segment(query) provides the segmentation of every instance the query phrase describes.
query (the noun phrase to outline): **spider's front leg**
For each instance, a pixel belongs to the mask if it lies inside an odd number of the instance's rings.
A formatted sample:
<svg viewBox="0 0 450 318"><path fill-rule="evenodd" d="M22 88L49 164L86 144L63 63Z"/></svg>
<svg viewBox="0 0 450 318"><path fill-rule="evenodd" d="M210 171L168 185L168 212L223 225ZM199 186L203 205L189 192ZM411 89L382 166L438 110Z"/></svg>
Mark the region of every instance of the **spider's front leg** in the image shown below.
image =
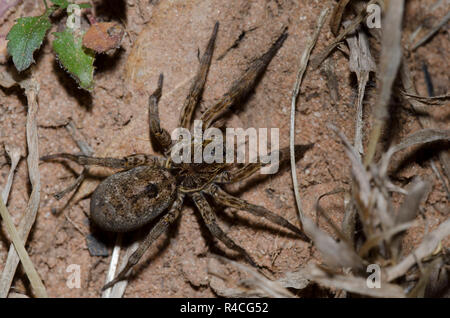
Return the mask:
<svg viewBox="0 0 450 318"><path fill-rule="evenodd" d="M94 157L82 155L77 155L66 153L55 154L41 157L41 161L48 161L56 159L67 159L75 162L79 164L84 166L89 165L93 165L112 168L116 168L129 169L144 165L148 166L163 167L165 166L165 159L162 157L152 155L142 154L136 154L121 158L108 158Z"/></svg>
<svg viewBox="0 0 450 318"><path fill-rule="evenodd" d="M220 101L206 110L201 117L203 124L203 128L205 129L209 127L213 121L226 112L229 108L248 94L254 87L260 77L264 72L270 62L284 42L288 35L286 32L283 32L267 52L253 62L237 81L233 83L229 91L222 97Z"/></svg>
<svg viewBox="0 0 450 318"><path fill-rule="evenodd" d="M201 97L204 87L209 69L214 49L214 46L218 31L219 25L218 21L216 23L206 49L200 61L199 68L193 82L191 86L187 97L184 103L180 114L179 123L178 122L179 127L189 128L194 110L198 103Z"/></svg>
<svg viewBox="0 0 450 318"><path fill-rule="evenodd" d="M213 236L224 243L227 247L236 251L243 255L248 262L248 263L257 268L260 268L253 259L246 251L246 250L238 245L218 226L215 214L212 208L204 196L201 192L194 192L191 196L195 204L199 210L204 221L207 227Z"/></svg>
<svg viewBox="0 0 450 318"><path fill-rule="evenodd" d="M149 98L149 116L150 136L154 138L161 148L162 152L165 154L170 150L172 143L171 137L169 133L165 129L161 128L160 123L158 104L160 99L162 90L163 82L163 74L160 74L158 82L158 86L156 90L152 94Z"/></svg>
<svg viewBox="0 0 450 318"><path fill-rule="evenodd" d="M127 264L119 273L116 278L104 285L103 289L101 290L105 290L111 287L119 281L125 279L132 267L137 264L140 259L146 251L151 245L161 234L167 230L167 228L177 220L180 214L184 199L184 194L179 193L168 213L161 218L151 230L144 239L141 243L138 248L131 256L128 260Z"/></svg>
<svg viewBox="0 0 450 318"><path fill-rule="evenodd" d="M226 184L238 182L247 179L253 175L266 165L268 165L264 163L259 162L255 163L250 163L246 164L242 167L237 169L224 171L216 176L214 180L215 183ZM289 146L276 151L278 154L278 161L280 165L287 163L290 158L290 151ZM295 145L294 149L296 160L299 160L303 156L306 151L312 147L312 143L308 145ZM269 156L271 159L273 152Z"/></svg>
<svg viewBox="0 0 450 318"><path fill-rule="evenodd" d="M261 206L255 205L248 202L242 199L233 196L229 194L222 189L217 185L211 184L205 191L214 198L215 201L227 207L231 207L237 209L246 211L254 215L265 218L270 221L278 225L290 230L298 235L303 241L309 242L310 240L301 230L282 217Z"/></svg>

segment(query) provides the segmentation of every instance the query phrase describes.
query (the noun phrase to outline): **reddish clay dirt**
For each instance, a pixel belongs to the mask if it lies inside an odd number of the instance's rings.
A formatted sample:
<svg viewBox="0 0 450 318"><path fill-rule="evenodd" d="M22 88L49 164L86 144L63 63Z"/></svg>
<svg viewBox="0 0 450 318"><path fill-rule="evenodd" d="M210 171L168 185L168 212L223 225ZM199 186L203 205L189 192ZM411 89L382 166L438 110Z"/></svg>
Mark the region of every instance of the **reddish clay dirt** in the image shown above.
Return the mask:
<svg viewBox="0 0 450 318"><path fill-rule="evenodd" d="M223 94L251 61L269 47L285 26L289 27L289 37L269 66L264 76L241 110L234 111L228 122L231 127L280 128L280 147L288 146L290 100L300 56L315 27L320 11L335 1L247 0L137 1L95 1L96 15L104 20L125 23L126 33L121 47L113 56L101 55L96 61L95 88L91 94L78 89L76 84L58 65L48 40L36 56L37 63L33 71L40 84L39 103L39 151L41 155L62 152L76 153L80 151L63 126L70 118L98 155L120 156L140 152L153 153L148 137L147 106L148 93L155 89L160 71L165 77L160 113L162 125L170 131L175 128L181 106L198 65L198 49L203 52L215 21L221 21L213 59L199 113ZM80 173L80 167L70 164L40 163L42 189L40 207L35 225L28 240L27 249L51 297L99 297L110 258L90 256L85 236L95 229L89 225L89 197L71 205L56 216L52 211L61 208L68 200L56 201L52 195L63 189L76 178L70 167ZM341 144L327 127L327 123L334 123L348 136L353 136L356 98L356 82L348 67L348 58L338 50L330 56L339 84L339 100L335 102L331 99L326 77L321 69L315 71L308 69L299 100L296 121L296 143L315 145L296 164L305 213L313 218L315 201L319 195L340 187L350 188L350 166ZM192 206L185 206L180 220L168 234L163 236L145 254L126 290L125 297L211 297L216 295L209 285L210 277L207 267L212 257L210 252L232 256L237 255L212 239ZM305 243L240 211L227 210L219 213L221 226L261 264L271 267L277 277L320 258L319 254ZM251 202L263 205L296 224L297 220L290 170L284 167L278 174L266 178L257 177L228 189ZM414 175L432 179L433 189L423 207L424 213L419 226L412 229L405 243L409 251L421 241L426 227L434 228L448 217L449 208L443 188L427 163L413 161L398 173L398 184L405 185ZM427 95L421 65L426 62L435 84L436 95L448 92L449 46L448 31L441 31L427 44L415 52L409 60L420 94ZM0 89L0 143L20 146L26 154L25 138L26 100L17 89ZM24 213L30 192L26 162L22 160L17 170L8 206L16 225ZM425 18L431 25L445 14L445 7L429 13L433 0L408 1L405 23L405 39ZM420 128L417 120L402 101L396 101L397 110L393 125L395 129L394 141ZM18 15L37 15L43 11L43 1L27 1L17 11L10 14L0 27L0 33L5 35ZM322 205L335 222L340 223L345 210L342 194L324 198ZM65 284L69 274L65 271L70 264L81 265L81 289L71 289ZM373 85L368 89L363 120L370 124L375 91ZM0 234L0 272L6 259L9 243L4 230ZM27 278L20 271L13 283L14 290L23 293L29 290ZM334 38L327 25L320 36L315 53L324 48ZM5 183L9 167L3 154L0 158L0 185ZM221 271L235 281L242 275L230 266L222 266ZM111 252L116 235L98 233ZM436 108L433 113L436 117L448 116L448 110ZM92 180L82 186L81 192L86 193L94 184ZM245 35L236 47L228 50L244 31ZM380 52L372 52L377 59ZM72 223L64 216L69 215Z"/></svg>

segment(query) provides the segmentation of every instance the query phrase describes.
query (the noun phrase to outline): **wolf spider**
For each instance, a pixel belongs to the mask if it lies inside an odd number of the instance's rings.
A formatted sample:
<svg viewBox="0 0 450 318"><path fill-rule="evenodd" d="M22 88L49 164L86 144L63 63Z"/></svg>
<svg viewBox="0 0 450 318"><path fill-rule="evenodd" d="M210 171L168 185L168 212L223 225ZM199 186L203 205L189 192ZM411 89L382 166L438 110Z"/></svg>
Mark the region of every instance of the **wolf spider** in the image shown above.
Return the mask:
<svg viewBox="0 0 450 318"><path fill-rule="evenodd" d="M94 165L125 169L108 177L97 187L92 196L90 206L91 219L104 230L116 232L127 232L139 228L153 220L160 217L136 251L132 254L124 268L115 279L105 285L103 289L108 288L124 278L153 242L179 217L185 198L189 197L198 209L207 227L214 237L221 241L229 248L241 253L252 266L259 267L251 256L231 239L217 224L215 212L207 199L207 195L221 205L245 211L268 220L293 232L305 241L309 240L301 230L280 216L261 206L255 205L229 194L222 189L220 185L234 183L249 177L262 167L262 163L251 163L238 166L226 163L198 164L176 164L170 160L169 154L172 146L172 141L168 132L160 126L158 106L163 84L163 77L161 73L156 89L149 98L149 122L151 139L162 152L164 157L146 154L136 154L122 158L101 158L63 153L46 156L41 159L46 160L58 158L69 159L81 165ZM201 116L205 129L212 125L217 118L222 115L233 105L249 93L287 37L286 29L273 44L267 52L253 62L218 103L208 108ZM178 126L189 129L194 111L201 98L212 57L219 24L216 23L206 49L201 59L198 71L182 108ZM289 149L281 149L280 154L280 161L286 160L289 155ZM301 151L305 147L297 146L296 152Z"/></svg>

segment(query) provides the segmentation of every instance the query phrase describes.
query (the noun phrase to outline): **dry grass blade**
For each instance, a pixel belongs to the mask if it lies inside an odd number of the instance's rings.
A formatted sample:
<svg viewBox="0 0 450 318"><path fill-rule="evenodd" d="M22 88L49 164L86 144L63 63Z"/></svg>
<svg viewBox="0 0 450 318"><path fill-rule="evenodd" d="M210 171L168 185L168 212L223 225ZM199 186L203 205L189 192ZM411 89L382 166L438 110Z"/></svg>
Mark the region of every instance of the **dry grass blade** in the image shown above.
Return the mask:
<svg viewBox="0 0 450 318"><path fill-rule="evenodd" d="M129 281L125 279L118 282L112 287L111 294L110 292L109 298L119 298L123 297L126 288ZM125 269L126 263L127 265L128 260L134 252L138 249L139 245L139 244L138 240L132 244L126 249L121 262L118 272L121 272L124 267Z"/></svg>
<svg viewBox="0 0 450 318"><path fill-rule="evenodd" d="M237 268L249 274L252 278L241 281L241 283L250 286L254 289L259 290L267 297L278 298L291 298L295 296L279 283L280 282L270 280L256 271L250 267L222 257L216 256L220 259L226 262L231 264Z"/></svg>
<svg viewBox="0 0 450 318"><path fill-rule="evenodd" d="M345 235L346 239L348 242L352 242L352 246L354 247L354 236L357 220L356 221L357 212L350 193L345 193L344 196L344 204L345 210L343 219L341 225L341 230L344 235Z"/></svg>
<svg viewBox="0 0 450 318"><path fill-rule="evenodd" d="M336 36L338 35L339 28L341 24L343 14L346 8L350 1L351 0L340 0L333 10L332 15L330 21L330 28L333 34Z"/></svg>
<svg viewBox="0 0 450 318"><path fill-rule="evenodd" d="M424 298L427 286L430 281L431 280L433 271L436 269L436 266L442 266L441 261L443 261L439 258L435 258L431 263L427 265L423 271L421 273L420 278L415 287L408 293L408 297L413 298Z"/></svg>
<svg viewBox="0 0 450 318"><path fill-rule="evenodd" d="M428 183L420 180L413 183L409 190L407 195L404 200L397 213L395 221L396 224L401 224L404 222L408 222L415 219L419 211L419 207L422 202L426 201L428 195L431 190L431 185ZM399 235L394 236L390 245L391 253L393 259L396 264L401 254L402 242L402 233L397 234Z"/></svg>
<svg viewBox="0 0 450 318"><path fill-rule="evenodd" d="M395 222L397 225L414 220L416 218L420 203L426 199L426 194L429 193L429 189L431 185L427 182L423 181L419 179L413 181L403 203L400 207L395 218Z"/></svg>
<svg viewBox="0 0 450 318"><path fill-rule="evenodd" d="M85 156L92 156L94 153L94 151L87 141L86 142L81 134L78 130L76 126L73 121L69 121L65 128L68 131L72 138Z"/></svg>
<svg viewBox="0 0 450 318"><path fill-rule="evenodd" d="M376 72L376 65L371 54L368 40L365 32L359 29L355 35L349 36L346 40L350 49L350 57L349 64L350 70L356 74L358 81L358 89L357 110L354 146L360 155L364 152L363 143L363 102L367 83L369 79L370 72Z"/></svg>
<svg viewBox="0 0 450 318"><path fill-rule="evenodd" d="M391 281L402 276L419 260L419 261L433 254L433 253L442 240L450 235L450 219L448 219L439 225L437 229L430 233L425 236L422 242L415 250L396 265L390 267L386 269L387 281Z"/></svg>
<svg viewBox="0 0 450 318"><path fill-rule="evenodd" d="M113 280L114 279L119 259L122 241L122 233L118 233L117 235L115 244L112 255L111 254L111 259L110 263L106 277L105 284L106 284ZM112 288L108 288L102 292L102 298L110 298L111 296Z"/></svg>
<svg viewBox="0 0 450 318"><path fill-rule="evenodd" d="M445 191L446 191L448 200L450 200L450 190L448 187L444 176L437 167L433 160L432 162L431 160L431 165L430 165L433 171L438 178L441 182L443 186Z"/></svg>
<svg viewBox="0 0 450 318"><path fill-rule="evenodd" d="M285 273L283 277L277 280L284 288L293 288L299 290L306 288L309 284L310 280L304 275L302 270L297 270L299 271Z"/></svg>
<svg viewBox="0 0 450 318"><path fill-rule="evenodd" d="M413 45L412 50L413 51L417 49L417 48L421 46L433 37L439 30L441 28L450 20L450 11L449 11L442 20L427 33L426 35Z"/></svg>
<svg viewBox="0 0 450 318"><path fill-rule="evenodd" d="M384 154L381 160L380 169L381 175L386 175L388 167L390 161L392 156L397 152L405 149L415 145L427 143L444 140L450 140L450 130L428 129L422 129L404 138L400 143L390 147L388 151Z"/></svg>
<svg viewBox="0 0 450 318"><path fill-rule="evenodd" d="M338 268L343 267L350 267L354 269L363 269L363 260L354 252L353 248L346 244L345 241L336 242L333 238L316 226L313 221L305 217L303 226L306 234L313 240L314 244L320 252L323 257L326 264L330 266Z"/></svg>
<svg viewBox="0 0 450 318"><path fill-rule="evenodd" d="M320 195L316 201L315 205L316 215L317 213L316 222L317 227L319 223L319 218L320 216L324 217L327 223L331 226L333 230L337 235L340 240L344 241L347 245L351 246L351 241L347 239L347 237L332 220L321 206L320 204L320 200L326 196L340 193L345 192L345 189L339 188L334 190L321 195Z"/></svg>
<svg viewBox="0 0 450 318"><path fill-rule="evenodd" d="M388 241L394 236L407 230L417 224L414 222L408 222L406 223L402 223L398 225L392 227L388 230L381 233L373 235L369 238L364 243L359 250L359 254L361 257L365 257L371 249L379 245L383 241Z"/></svg>
<svg viewBox="0 0 450 318"><path fill-rule="evenodd" d="M401 74L400 72L403 87L406 93L413 95L418 95L417 91L415 87L411 72L405 58L401 68ZM450 178L450 154L447 152L439 152L439 159L447 178ZM431 118L424 116L419 117L419 121L422 127L427 128L436 128L437 126L435 122ZM414 99L407 99L415 111L419 113L427 111L427 107L422 103ZM433 160L430 165L435 166ZM437 170L436 168L432 170Z"/></svg>
<svg viewBox="0 0 450 318"><path fill-rule="evenodd" d="M356 277L348 275L331 274L322 270L316 266L312 266L304 271L304 275L309 279L329 288L346 290L346 291L366 296L384 298L404 298L405 294L400 286L382 282L380 288L369 288L366 279L361 277Z"/></svg>
<svg viewBox="0 0 450 318"><path fill-rule="evenodd" d="M14 176L14 172L20 160L21 156L20 149L18 148L12 148L12 149L7 146L5 146L6 153L7 153L10 158L11 162L11 166L10 171L8 175L6 186L4 188L2 194L2 198L4 203L7 204L9 195L11 189L12 183Z"/></svg>
<svg viewBox="0 0 450 318"><path fill-rule="evenodd" d="M328 56L347 36L355 31L364 20L367 14L367 10L361 10L360 14L353 20L351 22L335 39L332 43L327 46L323 51L314 56L311 60L311 67L314 69L318 68L322 63ZM377 2L378 1L372 0L366 5L368 6Z"/></svg>
<svg viewBox="0 0 450 318"><path fill-rule="evenodd" d="M296 171L295 148L295 114L297 98L300 91L300 87L303 80L303 77L307 67L312 49L313 49L316 43L321 30L324 24L327 15L329 10L325 8L321 13L314 33L312 37L309 41L302 55L300 60L300 64L297 75L293 90L291 102L290 131L290 157L292 177L294 188L294 192L299 215L301 224L303 221L303 213L301 201L299 191L298 183Z"/></svg>
<svg viewBox="0 0 450 318"><path fill-rule="evenodd" d="M47 293L45 287L42 282L28 254L25 249L24 244L19 235L15 227L12 219L4 203L2 198L0 198L0 214L5 224L8 233L13 243L19 257L21 261L26 274L31 284L33 290L36 296L40 298L48 298Z"/></svg>
<svg viewBox="0 0 450 318"><path fill-rule="evenodd" d="M370 72L375 72L377 67L370 51L369 42L365 33L359 28L355 35L350 36L346 38L350 51L350 60L349 62L350 70L355 73L358 80L358 103L356 109L356 117L355 140L354 144L356 149L360 154L364 153L363 141L363 134L362 130L363 126L363 102L367 83L369 79Z"/></svg>
<svg viewBox="0 0 450 318"><path fill-rule="evenodd" d="M382 129L388 117L388 106L391 95L391 90L401 62L402 56L401 38L402 32L402 24L404 8L404 0L399 0L395 1L390 1L382 27L383 32L381 41L382 49L379 76L381 80L381 85L374 111L374 123L370 135L368 148L364 163L367 166L372 162Z"/></svg>
<svg viewBox="0 0 450 318"><path fill-rule="evenodd" d="M408 99L410 98L420 102L427 105L435 106L448 105L447 103L450 99L450 94L429 97L412 94L403 91L403 95L407 97Z"/></svg>
<svg viewBox="0 0 450 318"><path fill-rule="evenodd" d="M352 165L352 172L359 186L360 195L363 202L366 207L369 201L370 187L370 178L367 174L366 170L361 162L360 157L356 151L352 146L344 134L338 130L338 128L331 124L327 126L334 131L340 138L344 144L346 153L350 160Z"/></svg>
<svg viewBox="0 0 450 318"><path fill-rule="evenodd" d="M40 196L40 176L38 167L39 161L38 143L37 126L36 119L39 106L37 101L37 97L39 90L39 85L33 78L20 83L21 87L25 89L25 93L28 101L28 113L26 127L26 131L28 150L28 155L27 160L30 182L32 187L32 191L25 214L20 221L18 233L21 239L25 242L34 223L39 206ZM13 245L11 245L8 254L7 261L0 280L0 298L6 298L19 262L19 257L16 252Z"/></svg>

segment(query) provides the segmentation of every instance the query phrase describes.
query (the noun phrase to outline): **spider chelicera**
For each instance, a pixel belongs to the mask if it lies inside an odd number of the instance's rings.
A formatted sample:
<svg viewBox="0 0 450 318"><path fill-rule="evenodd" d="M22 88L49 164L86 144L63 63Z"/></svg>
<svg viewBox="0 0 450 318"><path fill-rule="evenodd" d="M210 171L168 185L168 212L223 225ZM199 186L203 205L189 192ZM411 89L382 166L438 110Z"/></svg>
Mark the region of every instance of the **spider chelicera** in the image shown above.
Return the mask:
<svg viewBox="0 0 450 318"><path fill-rule="evenodd" d="M103 158L63 153L46 156L41 160L49 160L57 158L69 159L81 165L95 165L113 168L119 168L123 170L108 177L97 187L92 196L90 206L91 219L100 227L107 231L126 232L139 228L153 220L159 218L138 248L129 259L127 264L114 280L105 285L103 289L109 288L118 281L123 279L153 242L179 217L185 199L190 198L198 209L207 227L213 236L224 243L227 247L240 253L252 266L259 267L251 256L231 239L217 224L215 212L206 197L211 198L220 205L246 211L256 216L264 218L297 234L302 240L309 241L302 231L282 217L261 206L255 205L229 194L222 189L221 185L237 182L248 178L262 167L262 163L251 163L240 165L225 163L183 163L177 164L170 160L170 151L173 145L170 134L160 126L158 103L162 93L163 76L160 75L157 88L149 98L149 121L152 140L161 151L163 156L144 154L136 154L122 158ZM206 109L201 118L205 129L209 127L233 105L237 103L251 91L262 74L287 37L286 29L272 45L267 52L252 62L248 68L217 103ZM182 108L179 120L179 127L190 128L194 111L201 98L212 57L219 24L216 23L204 54L201 58L198 71ZM280 161L286 161L289 155L289 149L279 150ZM296 152L303 152L305 147L296 145Z"/></svg>

